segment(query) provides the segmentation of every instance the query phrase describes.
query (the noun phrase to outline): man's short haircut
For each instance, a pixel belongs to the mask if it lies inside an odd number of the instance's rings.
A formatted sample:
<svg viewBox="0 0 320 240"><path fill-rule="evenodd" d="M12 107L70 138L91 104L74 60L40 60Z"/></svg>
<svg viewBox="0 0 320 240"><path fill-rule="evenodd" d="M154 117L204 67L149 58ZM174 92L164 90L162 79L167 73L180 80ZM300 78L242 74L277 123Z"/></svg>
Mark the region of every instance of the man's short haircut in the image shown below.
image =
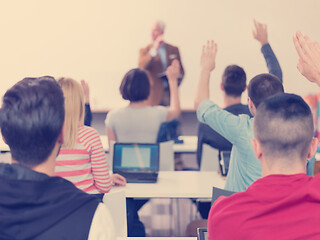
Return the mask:
<svg viewBox="0 0 320 240"><path fill-rule="evenodd" d="M5 93L1 110L0 111L0 124L2 134L7 144L9 145L12 157L21 164L30 167L36 166L47 160L51 153L55 145L62 128L64 120L64 99L62 91L60 87L54 78L49 76L35 78L25 78L17 83Z"/></svg>
<svg viewBox="0 0 320 240"><path fill-rule="evenodd" d="M137 69L133 69L126 73L124 77L120 86L120 92L123 98L123 99L128 100L131 102L137 102L145 100L149 97L150 91L150 86L149 79L146 72L143 70L136 68Z"/></svg>
<svg viewBox="0 0 320 240"><path fill-rule="evenodd" d="M269 97L273 96L279 93L283 93L284 89L281 81L279 78L272 74L260 74L251 79L249 83L248 88L248 95L256 108L260 105L261 101L262 102Z"/></svg>
<svg viewBox="0 0 320 240"><path fill-rule="evenodd" d="M301 97L296 95L283 93L284 94L279 94L268 99L261 103L257 110L254 120L254 130L255 136L261 144L261 147L265 150L265 154L274 157L282 157L287 158L291 156L299 156L302 160L306 158L314 133L313 117L310 108Z"/></svg>
<svg viewBox="0 0 320 240"><path fill-rule="evenodd" d="M155 23L159 28L160 29L163 34L165 30L165 28L166 26L164 22L160 20L157 20Z"/></svg>
<svg viewBox="0 0 320 240"><path fill-rule="evenodd" d="M234 97L238 97L241 96L246 87L246 74L244 70L240 67L236 65L228 65L224 71L222 78L222 84L224 88L226 95Z"/></svg>

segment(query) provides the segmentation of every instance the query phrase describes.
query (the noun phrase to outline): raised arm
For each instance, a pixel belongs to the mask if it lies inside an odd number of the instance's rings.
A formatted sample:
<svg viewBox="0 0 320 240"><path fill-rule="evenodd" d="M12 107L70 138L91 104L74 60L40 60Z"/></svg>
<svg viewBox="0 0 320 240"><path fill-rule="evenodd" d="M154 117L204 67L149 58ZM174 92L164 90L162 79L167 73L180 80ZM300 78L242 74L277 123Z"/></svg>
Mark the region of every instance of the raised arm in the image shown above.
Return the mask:
<svg viewBox="0 0 320 240"><path fill-rule="evenodd" d="M298 31L294 36L293 39L294 44L299 57L297 67L301 74L306 77L309 81L314 82L320 86L320 45L318 42L314 42L307 36L303 36L301 32Z"/></svg>
<svg viewBox="0 0 320 240"><path fill-rule="evenodd" d="M180 64L178 60L174 60L170 66L168 67L166 72L168 79L170 91L170 105L167 116L166 121L170 121L176 118L180 115L181 111L179 95L178 90L178 78L180 74Z"/></svg>
<svg viewBox="0 0 320 240"><path fill-rule="evenodd" d="M157 51L163 42L163 35L160 35L154 42L154 43L149 45L145 48L140 49L138 67L142 69L146 69L151 61L153 57L154 57L157 55Z"/></svg>
<svg viewBox="0 0 320 240"><path fill-rule="evenodd" d="M200 75L200 77L198 83L195 100L195 109L197 110L199 105L204 99L208 99L209 97L209 83L211 71L215 70L215 60L217 52L217 44L212 40L207 42L207 45L204 45L202 51L200 66L201 66Z"/></svg>
<svg viewBox="0 0 320 240"><path fill-rule="evenodd" d="M267 25L261 23L254 20L254 23L253 36L261 45L261 52L263 53L268 69L269 73L273 74L279 78L282 82L282 71L279 63L268 41L268 36Z"/></svg>
<svg viewBox="0 0 320 240"><path fill-rule="evenodd" d="M89 88L89 86L87 82L83 80L81 80L81 85L83 89L85 105L85 112L84 121L84 125L89 126L91 126L92 118L92 114L90 106Z"/></svg>
<svg viewBox="0 0 320 240"><path fill-rule="evenodd" d="M149 52L150 48L151 50L151 45L141 49L140 48L139 57L138 67L142 69L146 69L152 58L151 54Z"/></svg>

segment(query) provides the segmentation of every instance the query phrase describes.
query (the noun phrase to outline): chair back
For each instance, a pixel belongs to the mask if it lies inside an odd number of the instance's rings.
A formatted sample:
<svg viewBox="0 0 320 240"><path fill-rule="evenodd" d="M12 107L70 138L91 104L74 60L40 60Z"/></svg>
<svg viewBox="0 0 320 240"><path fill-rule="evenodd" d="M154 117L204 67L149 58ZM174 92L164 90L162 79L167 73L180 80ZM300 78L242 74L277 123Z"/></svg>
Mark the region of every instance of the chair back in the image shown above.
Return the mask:
<svg viewBox="0 0 320 240"><path fill-rule="evenodd" d="M220 171L222 176L227 176L228 171L229 167L231 152L232 151L219 151L219 163Z"/></svg>
<svg viewBox="0 0 320 240"><path fill-rule="evenodd" d="M116 238L117 237L127 237L127 228L126 203L126 199L125 190L123 189L113 189L108 193L104 194L103 201L103 203L107 206L114 221L115 231Z"/></svg>
<svg viewBox="0 0 320 240"><path fill-rule="evenodd" d="M201 159L200 171L218 171L219 165L219 157L218 159L219 152L218 150L214 148L207 144L203 144L202 154Z"/></svg>
<svg viewBox="0 0 320 240"><path fill-rule="evenodd" d="M235 193L237 192L235 192L226 190L215 187L213 187L212 196L211 206L220 196L230 196L234 194Z"/></svg>
<svg viewBox="0 0 320 240"><path fill-rule="evenodd" d="M110 141L109 150L107 155L108 163L109 170L112 170L113 168L113 157L114 147L115 141Z"/></svg>
<svg viewBox="0 0 320 240"><path fill-rule="evenodd" d="M161 142L159 145L159 166L159 170L162 171L174 171L174 155L173 146L174 142L172 139L171 141Z"/></svg>

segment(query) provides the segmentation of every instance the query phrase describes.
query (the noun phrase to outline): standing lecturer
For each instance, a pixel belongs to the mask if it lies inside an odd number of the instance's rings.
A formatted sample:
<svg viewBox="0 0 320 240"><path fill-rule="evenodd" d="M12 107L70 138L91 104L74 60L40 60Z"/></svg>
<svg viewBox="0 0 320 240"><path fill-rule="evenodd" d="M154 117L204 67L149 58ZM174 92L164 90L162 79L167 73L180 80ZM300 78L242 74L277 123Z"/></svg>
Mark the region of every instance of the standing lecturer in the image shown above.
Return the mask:
<svg viewBox="0 0 320 240"><path fill-rule="evenodd" d="M170 102L169 86L166 77L165 73L168 66L170 66L173 60L176 59L180 62L180 75L178 79L179 86L184 76L184 72L180 57L179 49L165 42L163 36L165 28L165 24L161 21L156 21L151 30L152 43L145 47L140 50L139 61L139 68L146 70L149 76L150 82L150 93L149 100L152 105L161 105L168 106Z"/></svg>

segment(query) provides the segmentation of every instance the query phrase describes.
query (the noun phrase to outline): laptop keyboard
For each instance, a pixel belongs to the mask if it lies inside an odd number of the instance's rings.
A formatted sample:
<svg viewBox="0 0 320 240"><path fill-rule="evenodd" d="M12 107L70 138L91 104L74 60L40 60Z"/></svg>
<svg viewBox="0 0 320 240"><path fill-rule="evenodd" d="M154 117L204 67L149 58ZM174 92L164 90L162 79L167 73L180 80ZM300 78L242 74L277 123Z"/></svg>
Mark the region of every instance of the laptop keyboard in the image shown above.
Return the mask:
<svg viewBox="0 0 320 240"><path fill-rule="evenodd" d="M126 178L127 182L130 183L154 183L158 180L157 179L158 174L154 173L153 174L149 173L142 173L122 172L117 172L121 175Z"/></svg>

